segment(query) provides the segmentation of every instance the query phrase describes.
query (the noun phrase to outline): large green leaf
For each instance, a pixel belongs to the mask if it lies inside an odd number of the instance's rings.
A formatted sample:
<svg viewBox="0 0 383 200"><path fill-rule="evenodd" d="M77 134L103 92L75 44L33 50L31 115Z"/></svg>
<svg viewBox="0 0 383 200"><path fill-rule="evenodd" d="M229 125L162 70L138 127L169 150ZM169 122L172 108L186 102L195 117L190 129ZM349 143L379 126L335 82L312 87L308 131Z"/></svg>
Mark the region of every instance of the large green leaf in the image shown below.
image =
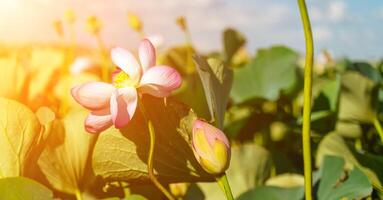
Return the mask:
<svg viewBox="0 0 383 200"><path fill-rule="evenodd" d="M356 167L346 175L343 171L343 168L345 163L343 159L338 157L330 156L326 156L322 164L321 171L322 176L320 182L317 194L319 200L336 200L345 198L348 199L359 199L368 196L372 191L372 187L370 182L363 172Z"/></svg>
<svg viewBox="0 0 383 200"><path fill-rule="evenodd" d="M227 28L223 33L224 54L225 61L226 61L230 63L231 60L234 55L246 42L246 40L244 36L239 32L234 29L230 28Z"/></svg>
<svg viewBox="0 0 383 200"><path fill-rule="evenodd" d="M210 181L214 179L203 170L195 159L190 142L190 134L192 122L195 117L193 113L189 113L189 108L186 106L168 98L166 102L162 99L155 98L150 96L144 96L144 105L147 112L148 118L152 120L156 134L156 143L154 157L154 169L160 180L166 182L181 182ZM149 181L147 173L147 160L149 148L149 134L147 130L147 126L139 110L137 110L135 116L125 129L120 131L112 128L104 132L100 135L96 144L93 156L93 165L95 173L109 180L122 180L130 182L145 182Z"/></svg>
<svg viewBox="0 0 383 200"><path fill-rule="evenodd" d="M71 111L66 115L62 121L54 120L52 127L52 132L47 141L47 145L38 161L39 166L47 179L54 188L60 191L72 194L76 194L76 191L80 191L84 185L91 170L86 166L90 166L88 160L92 152L97 136L97 135L90 134L85 131L83 123L87 113L86 111Z"/></svg>
<svg viewBox="0 0 383 200"><path fill-rule="evenodd" d="M41 151L44 133L43 129L34 113L27 107L15 101L2 98L0 98L0 172L0 177L8 177L25 175L27 171L31 170L37 166L37 159Z"/></svg>
<svg viewBox="0 0 383 200"><path fill-rule="evenodd" d="M373 95L375 83L372 81L356 72L348 72L342 75L342 91L340 100L339 117L340 120L360 122L369 123L374 119L376 112L374 108L375 101L378 99L374 99L374 95Z"/></svg>
<svg viewBox="0 0 383 200"><path fill-rule="evenodd" d="M293 89L297 82L297 64L298 54L292 50L282 46L275 46L268 49L260 49L258 52L256 57L247 65L242 68L236 69L234 71L234 81L231 96L236 103L242 103L257 98L272 100L277 100L281 92L288 93Z"/></svg>
<svg viewBox="0 0 383 200"><path fill-rule="evenodd" d="M233 74L232 70L227 67L221 60L213 58L206 60L200 56L195 56L194 60L197 66L197 70L199 74L204 88L205 94L208 104L211 115L212 120L216 122L217 126L221 129L223 128L224 117L226 108L228 101L233 78Z"/></svg>
<svg viewBox="0 0 383 200"><path fill-rule="evenodd" d="M34 180L22 177L14 177L10 178L6 178L0 179L0 199L5 200L53 200L53 193L47 188Z"/></svg>
<svg viewBox="0 0 383 200"><path fill-rule="evenodd" d="M346 144L346 142L339 133L331 133L326 135L319 145L318 147L316 161L316 166L323 165L323 160L326 155L330 155L342 157L346 162L345 169L351 170L354 166L360 168L367 176L373 185L378 189L382 191L383 187L382 186L383 175L381 171L381 167L383 164L383 159L370 155L366 153L361 153L356 151Z"/></svg>
<svg viewBox="0 0 383 200"><path fill-rule="evenodd" d="M238 196L244 192L259 185L263 184L270 175L272 166L272 160L269 152L262 147L252 144L248 143L240 146L232 146L232 156L229 168L226 173L234 196ZM216 183L197 183L203 192L206 200L224 199L225 197L219 187Z"/></svg>
<svg viewBox="0 0 383 200"><path fill-rule="evenodd" d="M338 120L336 127L337 132L343 136L348 137L359 137L362 132L358 126L363 123L372 123L376 115L376 105L378 100L375 87L376 84L371 80L363 76L357 72L353 72L349 71L342 75L341 80L341 96L340 96Z"/></svg>

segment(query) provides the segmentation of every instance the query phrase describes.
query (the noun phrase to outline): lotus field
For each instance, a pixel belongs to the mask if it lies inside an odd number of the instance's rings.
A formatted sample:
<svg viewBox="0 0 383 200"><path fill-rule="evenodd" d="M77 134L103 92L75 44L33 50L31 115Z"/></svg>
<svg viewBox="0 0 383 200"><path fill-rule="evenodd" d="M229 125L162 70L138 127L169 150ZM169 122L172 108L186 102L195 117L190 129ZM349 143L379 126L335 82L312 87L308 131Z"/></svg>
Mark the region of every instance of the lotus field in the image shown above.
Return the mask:
<svg viewBox="0 0 383 200"><path fill-rule="evenodd" d="M0 200L45 200L62 199L91 200L95 199L116 200L182 200L296 200L383 199L383 62L336 57L329 51L313 52L314 41L310 21L311 15L304 0L295 2L302 31L300 37L307 49L302 51L283 45L275 45L254 49L245 48L250 39L234 28L223 29L221 35L222 47L210 52L201 51L193 41L192 27L182 15L169 24L177 27L180 35L184 36L184 41L163 49L160 36L146 35L143 19L129 11L126 29L133 30L140 39L132 49L109 45L102 33L108 29L102 18L92 15L82 22L76 17L77 13L70 9L63 13L61 19L53 22L50 27L63 42L52 44L0 45ZM76 23L83 23L89 38L95 39L96 48L77 44L73 28Z"/></svg>

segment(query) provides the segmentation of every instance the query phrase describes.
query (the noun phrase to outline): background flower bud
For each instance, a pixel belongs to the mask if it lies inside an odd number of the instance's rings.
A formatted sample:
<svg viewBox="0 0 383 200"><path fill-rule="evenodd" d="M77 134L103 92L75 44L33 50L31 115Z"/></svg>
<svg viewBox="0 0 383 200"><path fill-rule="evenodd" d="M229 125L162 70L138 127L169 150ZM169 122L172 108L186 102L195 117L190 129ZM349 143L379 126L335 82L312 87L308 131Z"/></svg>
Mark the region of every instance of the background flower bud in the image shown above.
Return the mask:
<svg viewBox="0 0 383 200"><path fill-rule="evenodd" d="M179 198L184 197L187 191L190 184L191 183L173 183L169 184L169 187L171 192L175 197Z"/></svg>
<svg viewBox="0 0 383 200"><path fill-rule="evenodd" d="M196 119L193 124L193 135L192 142L195 156L198 161L205 171L211 174L220 174L224 172L228 168L230 161L230 145L228 139L222 131L206 122Z"/></svg>
<svg viewBox="0 0 383 200"><path fill-rule="evenodd" d="M90 33L95 35L99 33L102 27L102 24L99 19L95 16L89 16L87 19L87 29Z"/></svg>
<svg viewBox="0 0 383 200"><path fill-rule="evenodd" d="M182 31L186 31L187 27L186 20L184 16L181 16L177 18L176 21L176 22L181 29Z"/></svg>
<svg viewBox="0 0 383 200"><path fill-rule="evenodd" d="M54 21L53 22L53 27L56 33L61 37L64 35L63 30L62 21L60 20L56 20Z"/></svg>
<svg viewBox="0 0 383 200"><path fill-rule="evenodd" d="M76 20L76 16L73 10L71 9L67 9L69 10L66 10L64 14L65 18L68 23L73 24Z"/></svg>
<svg viewBox="0 0 383 200"><path fill-rule="evenodd" d="M142 23L138 15L137 15L133 13L129 12L128 15L128 22L130 27L134 30L138 32L141 32L142 30Z"/></svg>

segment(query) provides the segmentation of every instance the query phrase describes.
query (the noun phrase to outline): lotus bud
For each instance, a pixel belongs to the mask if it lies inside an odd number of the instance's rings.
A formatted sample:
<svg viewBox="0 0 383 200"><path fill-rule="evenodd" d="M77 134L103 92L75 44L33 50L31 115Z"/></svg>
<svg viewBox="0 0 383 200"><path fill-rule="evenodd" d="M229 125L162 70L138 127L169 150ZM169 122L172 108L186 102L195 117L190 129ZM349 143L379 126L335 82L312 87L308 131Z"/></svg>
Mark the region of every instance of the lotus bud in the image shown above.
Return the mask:
<svg viewBox="0 0 383 200"><path fill-rule="evenodd" d="M194 153L196 158L204 170L211 174L217 175L221 174L226 171L229 165L230 161L230 145L228 140L224 133L219 129L213 126L206 122L196 119L193 124L192 137L192 141Z"/></svg>
<svg viewBox="0 0 383 200"><path fill-rule="evenodd" d="M76 21L76 17L73 10L69 9L67 10L66 10L64 15L67 22L71 24L72 24Z"/></svg>
<svg viewBox="0 0 383 200"><path fill-rule="evenodd" d="M129 26L133 29L138 32L141 32L142 30L142 23L140 19L136 14L129 12L128 15L128 20Z"/></svg>
<svg viewBox="0 0 383 200"><path fill-rule="evenodd" d="M63 37L63 33L64 35L63 30L62 21L60 20L55 20L53 23L53 27L56 33L61 37Z"/></svg>
<svg viewBox="0 0 383 200"><path fill-rule="evenodd" d="M185 17L183 16L181 16L176 19L176 23L177 23L181 30L185 32L187 30L187 26Z"/></svg>
<svg viewBox="0 0 383 200"><path fill-rule="evenodd" d="M184 197L187 192L188 188L190 184L191 183L173 183L169 184L169 186L170 190L174 197L179 198L180 198Z"/></svg>
<svg viewBox="0 0 383 200"><path fill-rule="evenodd" d="M87 29L91 34L95 35L99 34L100 31L102 27L102 25L99 19L95 16L89 16L87 19Z"/></svg>

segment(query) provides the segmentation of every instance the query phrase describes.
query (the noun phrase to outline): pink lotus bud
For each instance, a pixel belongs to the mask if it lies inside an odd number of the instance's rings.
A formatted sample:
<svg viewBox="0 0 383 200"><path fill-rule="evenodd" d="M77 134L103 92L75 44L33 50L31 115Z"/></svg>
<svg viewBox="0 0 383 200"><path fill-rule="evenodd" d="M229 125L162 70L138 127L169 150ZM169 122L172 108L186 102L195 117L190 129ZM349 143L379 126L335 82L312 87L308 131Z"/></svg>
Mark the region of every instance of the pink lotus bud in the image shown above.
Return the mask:
<svg viewBox="0 0 383 200"><path fill-rule="evenodd" d="M222 173L228 168L230 161L230 145L228 139L222 131L206 122L196 119L193 124L193 135L192 142L195 156L198 161L204 170L211 174L217 175Z"/></svg>

